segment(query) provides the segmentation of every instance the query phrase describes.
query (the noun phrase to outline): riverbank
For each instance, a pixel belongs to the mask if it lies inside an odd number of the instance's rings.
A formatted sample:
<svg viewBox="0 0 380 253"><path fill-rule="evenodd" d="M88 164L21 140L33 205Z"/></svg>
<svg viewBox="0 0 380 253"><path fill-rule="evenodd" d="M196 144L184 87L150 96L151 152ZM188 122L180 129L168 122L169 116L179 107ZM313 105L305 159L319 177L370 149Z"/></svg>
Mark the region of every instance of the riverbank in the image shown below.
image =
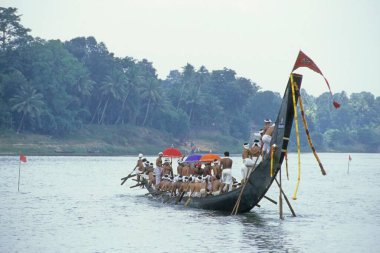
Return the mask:
<svg viewBox="0 0 380 253"><path fill-rule="evenodd" d="M19 134L12 130L6 129L1 129L0 134L0 155L16 155L20 152L30 155L55 155L60 156L64 155L73 156L108 156L135 155L139 153L143 153L147 155L154 155L165 148L173 145L181 150L185 154L190 151L190 142L192 142L198 147L200 151L206 152L210 151L220 153L226 150L237 153L240 152L240 141L229 136L224 136L218 132L206 131L206 130L195 133L191 133L189 140L181 140L174 138L169 134L164 133L154 129L131 126L111 126L85 125L80 129L66 136L53 136L36 134L24 132Z"/></svg>

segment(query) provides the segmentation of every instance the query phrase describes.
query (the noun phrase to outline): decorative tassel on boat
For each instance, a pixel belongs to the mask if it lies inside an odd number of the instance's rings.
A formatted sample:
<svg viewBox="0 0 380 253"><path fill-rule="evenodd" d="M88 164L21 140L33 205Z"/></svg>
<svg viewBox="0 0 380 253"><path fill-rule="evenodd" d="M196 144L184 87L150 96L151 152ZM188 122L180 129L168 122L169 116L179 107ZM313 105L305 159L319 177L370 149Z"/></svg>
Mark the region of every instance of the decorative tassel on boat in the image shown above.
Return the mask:
<svg viewBox="0 0 380 253"><path fill-rule="evenodd" d="M303 124L306 132L307 138L309 145L313 152L313 154L317 161L321 170L322 175L326 175L326 173L322 164L317 154L314 146L313 145L309 131L308 126L306 119L306 116L305 116L303 104L301 95L299 92L298 96L299 100L299 104L302 118ZM295 89L298 90L297 86L295 86Z"/></svg>
<svg viewBox="0 0 380 253"><path fill-rule="evenodd" d="M295 191L292 198L295 200L297 199L297 194L300 182L301 171L300 152L300 140L299 136L298 117L297 109L296 96L295 83L293 78L293 74L290 74L291 86L292 92L292 96L294 112L294 117L296 132L297 149L298 157L298 175L296 187Z"/></svg>

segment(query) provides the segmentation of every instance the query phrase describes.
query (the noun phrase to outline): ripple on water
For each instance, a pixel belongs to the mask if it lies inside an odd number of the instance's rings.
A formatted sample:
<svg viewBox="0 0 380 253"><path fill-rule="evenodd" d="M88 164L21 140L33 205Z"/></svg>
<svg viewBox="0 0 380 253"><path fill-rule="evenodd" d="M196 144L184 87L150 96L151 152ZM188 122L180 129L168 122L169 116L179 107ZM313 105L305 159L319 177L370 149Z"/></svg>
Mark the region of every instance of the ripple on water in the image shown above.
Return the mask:
<svg viewBox="0 0 380 253"><path fill-rule="evenodd" d="M377 236L380 231L380 213L378 209L380 202L380 183L375 175L380 175L375 165L380 163L379 155L365 154L354 159L358 164L351 163L350 174L346 173L346 155L336 154L321 154L325 159L325 167L329 168L328 176L322 178L315 168L315 160L306 161L303 166L304 173L302 178L297 201L291 201L297 215L294 219L284 203L285 220L278 220L278 206L263 200L260 207L244 215L232 216L218 212L199 210L164 204L154 200L139 189L128 189L134 182L127 182L125 186L120 186L120 179L130 172L130 168L135 165L135 158L121 157L34 157L22 174L21 193L17 192L17 166L12 157L0 157L0 239L0 252L165 252L224 252L228 251L245 252L332 252L338 249L344 252L376 252L379 247ZM284 190L290 195L294 189L294 181L284 181ZM278 198L278 189L272 188L267 194L274 199ZM359 168L358 163L367 165ZM297 168L294 163L290 168Z"/></svg>

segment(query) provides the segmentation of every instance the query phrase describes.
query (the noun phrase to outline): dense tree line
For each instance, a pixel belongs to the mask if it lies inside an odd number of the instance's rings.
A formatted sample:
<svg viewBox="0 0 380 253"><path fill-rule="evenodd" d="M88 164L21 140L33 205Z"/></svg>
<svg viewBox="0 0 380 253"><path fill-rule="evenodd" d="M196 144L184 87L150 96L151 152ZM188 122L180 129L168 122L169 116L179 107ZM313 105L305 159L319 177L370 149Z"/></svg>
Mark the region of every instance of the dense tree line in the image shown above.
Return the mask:
<svg viewBox="0 0 380 253"><path fill-rule="evenodd" d="M200 129L214 130L241 139L248 139L252 128L258 130L261 126L264 118L275 118L281 101L280 94L269 91L262 91L258 85L249 79L237 76L234 70L228 69L210 71L204 66L197 68L188 63L181 70L172 70L164 81L159 79L152 63L145 59L137 60L131 57L120 58L113 55L103 43L99 42L93 37L79 37L68 41L46 40L29 36L30 29L22 27L16 8L0 8L0 127L37 133L62 136L80 128L85 124L122 125L130 125L153 128L170 133L175 137L186 138L190 132ZM367 92L355 93L348 97L345 92L335 95L342 104L342 108L338 110L332 108L330 98L327 93L314 97L301 90L307 112L310 128L316 143L327 149L337 149L353 143L360 145L358 150L375 151L379 148L380 127L380 98Z"/></svg>

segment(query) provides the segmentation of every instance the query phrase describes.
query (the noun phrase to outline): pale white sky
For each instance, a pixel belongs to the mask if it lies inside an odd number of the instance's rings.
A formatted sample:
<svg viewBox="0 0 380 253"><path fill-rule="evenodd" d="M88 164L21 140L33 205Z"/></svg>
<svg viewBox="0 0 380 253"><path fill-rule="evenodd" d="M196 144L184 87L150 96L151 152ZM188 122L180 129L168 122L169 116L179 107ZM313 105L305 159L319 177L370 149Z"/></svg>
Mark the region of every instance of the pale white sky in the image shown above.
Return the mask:
<svg viewBox="0 0 380 253"><path fill-rule="evenodd" d="M0 0L0 7L18 7L18 13L23 15L21 21L25 27L32 29L32 35L47 39L56 39L67 40L80 36L93 36L99 41L104 42L109 50L119 57L130 56L139 60L146 58L153 63L160 78L165 78L171 69L179 69L188 63L198 68L204 64L209 71L226 67L235 70L239 76L251 79L264 89L282 93L300 48L314 60L330 82L333 93L345 90L349 95L353 92L368 91L380 97L380 1L376 0L281 0L129 0ZM303 87L311 94L317 96L328 90L322 77L310 70L305 69L296 72L304 74Z"/></svg>

